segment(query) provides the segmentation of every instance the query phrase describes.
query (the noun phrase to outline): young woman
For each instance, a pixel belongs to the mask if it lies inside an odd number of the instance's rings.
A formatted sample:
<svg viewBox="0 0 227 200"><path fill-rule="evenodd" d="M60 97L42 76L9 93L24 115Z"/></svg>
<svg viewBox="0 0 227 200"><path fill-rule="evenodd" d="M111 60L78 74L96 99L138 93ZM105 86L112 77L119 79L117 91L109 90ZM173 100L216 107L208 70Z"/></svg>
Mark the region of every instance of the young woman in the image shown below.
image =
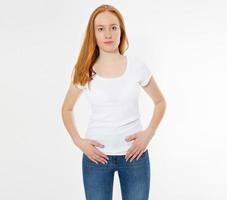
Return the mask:
<svg viewBox="0 0 227 200"><path fill-rule="evenodd" d="M76 64L73 71L70 85L62 107L62 117L66 128L75 144L83 153L82 162L83 180L86 198L88 200L111 200L113 188L114 172L117 171L119 176L122 198L124 200L147 200L149 197L150 183L150 161L147 147L154 133L164 114L166 104L165 100L154 79L154 75L147 65L138 58L133 56L123 55L128 47L128 41L124 24L123 17L117 9L110 5L101 5L93 11L89 20L84 41ZM72 112L75 103L83 91L91 104L92 111L88 127L84 139L80 136L73 122L74 121ZM148 127L143 130L140 120L140 115L138 111L138 99L139 93L141 86L152 99L155 105L153 116Z"/></svg>

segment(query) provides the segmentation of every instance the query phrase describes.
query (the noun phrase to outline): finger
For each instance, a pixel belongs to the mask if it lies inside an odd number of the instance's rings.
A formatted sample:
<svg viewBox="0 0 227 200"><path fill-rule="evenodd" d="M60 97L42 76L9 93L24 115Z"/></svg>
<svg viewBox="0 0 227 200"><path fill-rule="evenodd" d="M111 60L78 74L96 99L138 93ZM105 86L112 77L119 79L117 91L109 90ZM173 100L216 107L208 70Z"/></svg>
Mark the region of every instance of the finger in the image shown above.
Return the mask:
<svg viewBox="0 0 227 200"><path fill-rule="evenodd" d="M106 164L108 161L104 158L100 156L99 155L97 159L99 159L97 160L103 163L104 164Z"/></svg>
<svg viewBox="0 0 227 200"><path fill-rule="evenodd" d="M96 153L100 156L107 159L108 161L109 159L107 155L106 155L102 152L96 148L95 149L95 153Z"/></svg>
<svg viewBox="0 0 227 200"><path fill-rule="evenodd" d="M98 163L98 162L90 156L88 156L90 160L96 163L97 165Z"/></svg>
<svg viewBox="0 0 227 200"><path fill-rule="evenodd" d="M143 153L143 152L142 150L138 156L137 156L136 160L138 160L141 156Z"/></svg>
<svg viewBox="0 0 227 200"><path fill-rule="evenodd" d="M104 147L104 145L94 140L89 140L91 141L91 145L92 144L95 146L100 147Z"/></svg>
<svg viewBox="0 0 227 200"><path fill-rule="evenodd" d="M125 158L129 157L127 156L130 155L130 153L134 150L135 146L135 144L132 144L132 145L128 150L125 156Z"/></svg>
<svg viewBox="0 0 227 200"><path fill-rule="evenodd" d="M127 140L128 142L136 139L136 135L134 135L136 134L132 135L126 138L126 142Z"/></svg>
<svg viewBox="0 0 227 200"><path fill-rule="evenodd" d="M139 150L135 152L130 160L130 162L136 157L139 155L140 151L141 150Z"/></svg>
<svg viewBox="0 0 227 200"><path fill-rule="evenodd" d="M130 159L131 156L135 154L134 153L138 151L138 147L136 148L134 148L129 154L126 158L126 160L127 162L129 158Z"/></svg>
<svg viewBox="0 0 227 200"><path fill-rule="evenodd" d="M94 160L97 162L98 165L98 160L100 162L99 156L95 154L94 153L92 157L93 159Z"/></svg>
<svg viewBox="0 0 227 200"><path fill-rule="evenodd" d="M96 160L104 164L108 163L107 162L106 160L97 154L93 154L95 155L93 156L95 160Z"/></svg>

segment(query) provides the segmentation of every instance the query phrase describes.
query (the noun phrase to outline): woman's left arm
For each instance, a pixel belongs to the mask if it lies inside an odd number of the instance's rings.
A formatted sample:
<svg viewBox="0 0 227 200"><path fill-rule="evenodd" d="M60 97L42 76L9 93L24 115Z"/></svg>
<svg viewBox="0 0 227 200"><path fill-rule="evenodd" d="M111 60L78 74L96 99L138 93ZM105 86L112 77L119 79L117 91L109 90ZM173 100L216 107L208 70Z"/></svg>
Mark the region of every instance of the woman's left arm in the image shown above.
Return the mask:
<svg viewBox="0 0 227 200"><path fill-rule="evenodd" d="M158 126L164 115L166 108L166 101L155 80L153 76L152 76L149 82L146 86L143 87L144 91L148 94L153 101L155 106L154 108L153 115L150 122L148 126L145 130L147 133L151 138L153 137Z"/></svg>
<svg viewBox="0 0 227 200"><path fill-rule="evenodd" d="M125 156L126 161L131 157L130 161L131 161L136 157L137 157L137 161L146 148L149 143L151 139L154 135L157 128L161 120L162 119L166 109L166 102L163 95L154 79L153 75L150 79L149 83L145 86L143 86L144 91L150 96L153 101L155 105L152 117L150 122L148 126L145 130L139 132L131 135L126 138L126 141L130 141L135 140L132 144L132 145L128 150Z"/></svg>

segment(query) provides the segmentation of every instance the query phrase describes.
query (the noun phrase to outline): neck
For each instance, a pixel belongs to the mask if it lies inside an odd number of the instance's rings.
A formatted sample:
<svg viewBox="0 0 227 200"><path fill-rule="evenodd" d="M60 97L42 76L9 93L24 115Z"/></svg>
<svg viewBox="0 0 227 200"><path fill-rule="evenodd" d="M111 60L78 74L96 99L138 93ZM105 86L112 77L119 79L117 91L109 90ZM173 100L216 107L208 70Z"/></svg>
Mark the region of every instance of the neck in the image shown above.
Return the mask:
<svg viewBox="0 0 227 200"><path fill-rule="evenodd" d="M115 60L119 59L120 56L122 56L119 52L118 48L116 51L111 52L107 52L103 51L100 49L99 53L100 51L100 53L97 61L101 63L105 63L117 61Z"/></svg>

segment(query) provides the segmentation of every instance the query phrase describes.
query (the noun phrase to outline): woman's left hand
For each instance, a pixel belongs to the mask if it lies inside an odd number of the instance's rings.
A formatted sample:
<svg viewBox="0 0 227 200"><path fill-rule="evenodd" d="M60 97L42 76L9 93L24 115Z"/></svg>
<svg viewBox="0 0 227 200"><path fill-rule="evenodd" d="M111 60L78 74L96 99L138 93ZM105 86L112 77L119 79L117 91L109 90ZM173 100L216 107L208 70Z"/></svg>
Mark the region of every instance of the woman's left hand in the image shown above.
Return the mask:
<svg viewBox="0 0 227 200"><path fill-rule="evenodd" d="M132 159L131 157L130 162L136 157L137 157L136 159L137 161L140 157L144 152L144 151L148 145L150 141L152 136L151 135L147 130L143 130L145 131L141 131L129 136L125 139L128 142L134 140L135 140L132 144L132 145L128 150L125 156L126 162L132 155Z"/></svg>

